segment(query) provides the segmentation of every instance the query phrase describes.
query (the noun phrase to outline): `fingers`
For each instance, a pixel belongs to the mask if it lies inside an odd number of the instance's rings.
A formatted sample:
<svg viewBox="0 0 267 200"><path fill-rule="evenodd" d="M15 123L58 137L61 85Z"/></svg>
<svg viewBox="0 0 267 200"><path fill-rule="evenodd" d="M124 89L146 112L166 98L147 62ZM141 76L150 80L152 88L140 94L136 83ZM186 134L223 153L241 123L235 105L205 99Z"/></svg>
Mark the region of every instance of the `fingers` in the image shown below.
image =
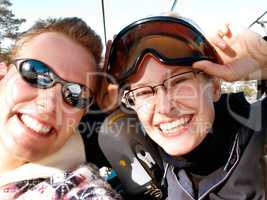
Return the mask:
<svg viewBox="0 0 267 200"><path fill-rule="evenodd" d="M218 48L222 50L226 49L227 45L227 43L221 38L219 34L216 34L215 36L211 38L211 42Z"/></svg>
<svg viewBox="0 0 267 200"><path fill-rule="evenodd" d="M106 45L106 49L105 54L104 63L103 70L106 71L108 63L109 55L112 44L112 40L108 40Z"/></svg>
<svg viewBox="0 0 267 200"><path fill-rule="evenodd" d="M262 62L259 58L260 53L254 53L257 48L254 48L258 37L256 37L252 33L242 29L239 27L230 26L227 23L222 29L218 31L211 41L222 60L224 65L215 64L207 61L203 61L194 63L193 67L201 70L213 76L218 77L227 81L234 81L246 79L247 80L257 79L261 79L264 75L264 71Z"/></svg>
<svg viewBox="0 0 267 200"><path fill-rule="evenodd" d="M106 49L109 50L110 50L111 46L113 41L112 40L108 40L106 45Z"/></svg>
<svg viewBox="0 0 267 200"><path fill-rule="evenodd" d="M226 80L228 76L227 74L227 70L223 69L226 67L221 67L224 65L218 65L220 64L213 63L209 61L198 61L200 62L196 62L193 64L193 68L203 71L208 74L212 76L214 76L224 80Z"/></svg>
<svg viewBox="0 0 267 200"><path fill-rule="evenodd" d="M217 52L221 58L223 62L224 63L228 63L237 58L237 53L234 45L233 44L234 40L232 32L229 26L230 26L229 24L225 24L225 26L221 29L211 38L211 41L215 48Z"/></svg>
<svg viewBox="0 0 267 200"><path fill-rule="evenodd" d="M110 77L107 76L103 76L102 78L101 76L100 89L97 96L97 102L103 112L108 112L116 108L118 104L118 99L119 95L118 90L118 86L107 81ZM108 66L108 62L110 53L110 51L112 44L112 40L108 40L106 46L105 57L103 71L106 72Z"/></svg>
<svg viewBox="0 0 267 200"><path fill-rule="evenodd" d="M225 65L222 65L210 62L211 61L200 61L193 64L193 68L195 68L205 72L206 73L212 76L217 77L226 81L233 81L240 80L241 78L241 74L238 73L233 66L229 64Z"/></svg>
<svg viewBox="0 0 267 200"><path fill-rule="evenodd" d="M228 37L228 38L232 37L232 32L230 28L230 24L228 23L226 23L222 28L217 31L217 35L221 38Z"/></svg>
<svg viewBox="0 0 267 200"><path fill-rule="evenodd" d="M223 65L218 64L210 62L211 61L202 61L196 62L193 64L193 68L203 71L209 75L217 77L226 81L231 81L229 82L241 80L247 79L245 80L259 79L260 74L258 72L260 69L258 63L254 60L248 57L245 57L247 58L238 59L230 63Z"/></svg>
<svg viewBox="0 0 267 200"><path fill-rule="evenodd" d="M116 108L119 104L119 90L117 85L108 83L104 80L103 79L102 84L100 91L97 94L97 102L99 106L103 112L107 112L111 111Z"/></svg>
<svg viewBox="0 0 267 200"><path fill-rule="evenodd" d="M223 27L221 31L222 37L226 36L227 37L229 38L232 37L232 32L230 28L230 24L228 23L226 23Z"/></svg>
<svg viewBox="0 0 267 200"><path fill-rule="evenodd" d="M212 43L217 47L222 50L226 49L228 46L227 42L223 39L226 37L228 38L232 37L232 33L229 27L229 23L226 24L219 30L217 32L211 39Z"/></svg>

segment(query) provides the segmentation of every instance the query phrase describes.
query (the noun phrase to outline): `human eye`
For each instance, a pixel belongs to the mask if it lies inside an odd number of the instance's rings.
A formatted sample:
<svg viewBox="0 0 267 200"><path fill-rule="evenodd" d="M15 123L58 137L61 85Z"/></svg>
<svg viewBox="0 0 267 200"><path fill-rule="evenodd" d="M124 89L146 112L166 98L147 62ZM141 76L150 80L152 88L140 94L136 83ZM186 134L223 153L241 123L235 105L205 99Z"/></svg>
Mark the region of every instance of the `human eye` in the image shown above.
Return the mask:
<svg viewBox="0 0 267 200"><path fill-rule="evenodd" d="M193 78L191 73L188 74L178 75L171 78L167 81L167 84L172 87L179 85L181 85L188 82L192 80L192 78Z"/></svg>
<svg viewBox="0 0 267 200"><path fill-rule="evenodd" d="M140 88L133 91L135 98L140 99L140 98L144 98L148 97L153 96L153 90L152 92L151 88L147 87L143 88Z"/></svg>

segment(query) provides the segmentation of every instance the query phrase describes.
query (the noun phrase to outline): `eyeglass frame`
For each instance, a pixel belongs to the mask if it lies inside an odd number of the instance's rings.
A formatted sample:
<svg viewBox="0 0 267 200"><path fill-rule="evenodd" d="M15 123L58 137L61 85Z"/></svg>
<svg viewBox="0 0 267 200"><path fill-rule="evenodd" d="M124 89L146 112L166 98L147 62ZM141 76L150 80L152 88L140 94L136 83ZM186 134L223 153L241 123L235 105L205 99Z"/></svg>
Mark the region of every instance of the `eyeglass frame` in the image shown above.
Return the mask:
<svg viewBox="0 0 267 200"><path fill-rule="evenodd" d="M165 85L166 81L167 81L177 76L183 75L189 73L193 73L195 76L201 73L205 73L202 71L196 70L192 70L190 71L189 71L173 75L163 80L162 83L158 84L153 86L149 85L144 86L132 89L133 90L124 90L122 95L121 98L121 102L125 104L127 108L132 108L136 105L130 105L129 99L127 97L130 93L141 88L147 88L145 87L151 88L153 98L155 96L156 92L155 88L162 86L167 92L168 88Z"/></svg>

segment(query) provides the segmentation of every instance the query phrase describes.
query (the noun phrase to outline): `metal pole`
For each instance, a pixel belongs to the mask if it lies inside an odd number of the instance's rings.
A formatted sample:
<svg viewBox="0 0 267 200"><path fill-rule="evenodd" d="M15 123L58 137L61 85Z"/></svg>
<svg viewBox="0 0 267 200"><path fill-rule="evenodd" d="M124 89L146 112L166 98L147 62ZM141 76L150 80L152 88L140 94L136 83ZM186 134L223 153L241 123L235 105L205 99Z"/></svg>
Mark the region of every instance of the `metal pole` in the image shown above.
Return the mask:
<svg viewBox="0 0 267 200"><path fill-rule="evenodd" d="M103 25L104 27L104 35L105 45L107 42L106 29L105 14L104 0L101 0L102 10Z"/></svg>
<svg viewBox="0 0 267 200"><path fill-rule="evenodd" d="M266 10L262 15L255 20L252 24L250 24L248 28L250 28L262 18L267 12Z"/></svg>
<svg viewBox="0 0 267 200"><path fill-rule="evenodd" d="M171 6L171 11L173 11L176 6L177 2L177 0L174 0L172 7Z"/></svg>

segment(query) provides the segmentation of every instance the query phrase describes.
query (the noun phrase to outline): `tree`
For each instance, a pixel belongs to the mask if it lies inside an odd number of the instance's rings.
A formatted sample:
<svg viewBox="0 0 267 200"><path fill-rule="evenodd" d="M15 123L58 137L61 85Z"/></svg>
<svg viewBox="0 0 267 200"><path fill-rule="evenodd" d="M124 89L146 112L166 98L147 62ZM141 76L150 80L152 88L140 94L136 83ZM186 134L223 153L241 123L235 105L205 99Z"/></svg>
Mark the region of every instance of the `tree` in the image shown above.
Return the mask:
<svg viewBox="0 0 267 200"><path fill-rule="evenodd" d="M7 53L8 50L3 48L2 46L3 40L7 39L11 39L12 40L16 39L19 34L19 26L27 20L20 18L15 18L15 16L11 10L10 8L12 5L13 4L9 1L11 0L0 0L0 52L1 56L6 56L8 52Z"/></svg>

